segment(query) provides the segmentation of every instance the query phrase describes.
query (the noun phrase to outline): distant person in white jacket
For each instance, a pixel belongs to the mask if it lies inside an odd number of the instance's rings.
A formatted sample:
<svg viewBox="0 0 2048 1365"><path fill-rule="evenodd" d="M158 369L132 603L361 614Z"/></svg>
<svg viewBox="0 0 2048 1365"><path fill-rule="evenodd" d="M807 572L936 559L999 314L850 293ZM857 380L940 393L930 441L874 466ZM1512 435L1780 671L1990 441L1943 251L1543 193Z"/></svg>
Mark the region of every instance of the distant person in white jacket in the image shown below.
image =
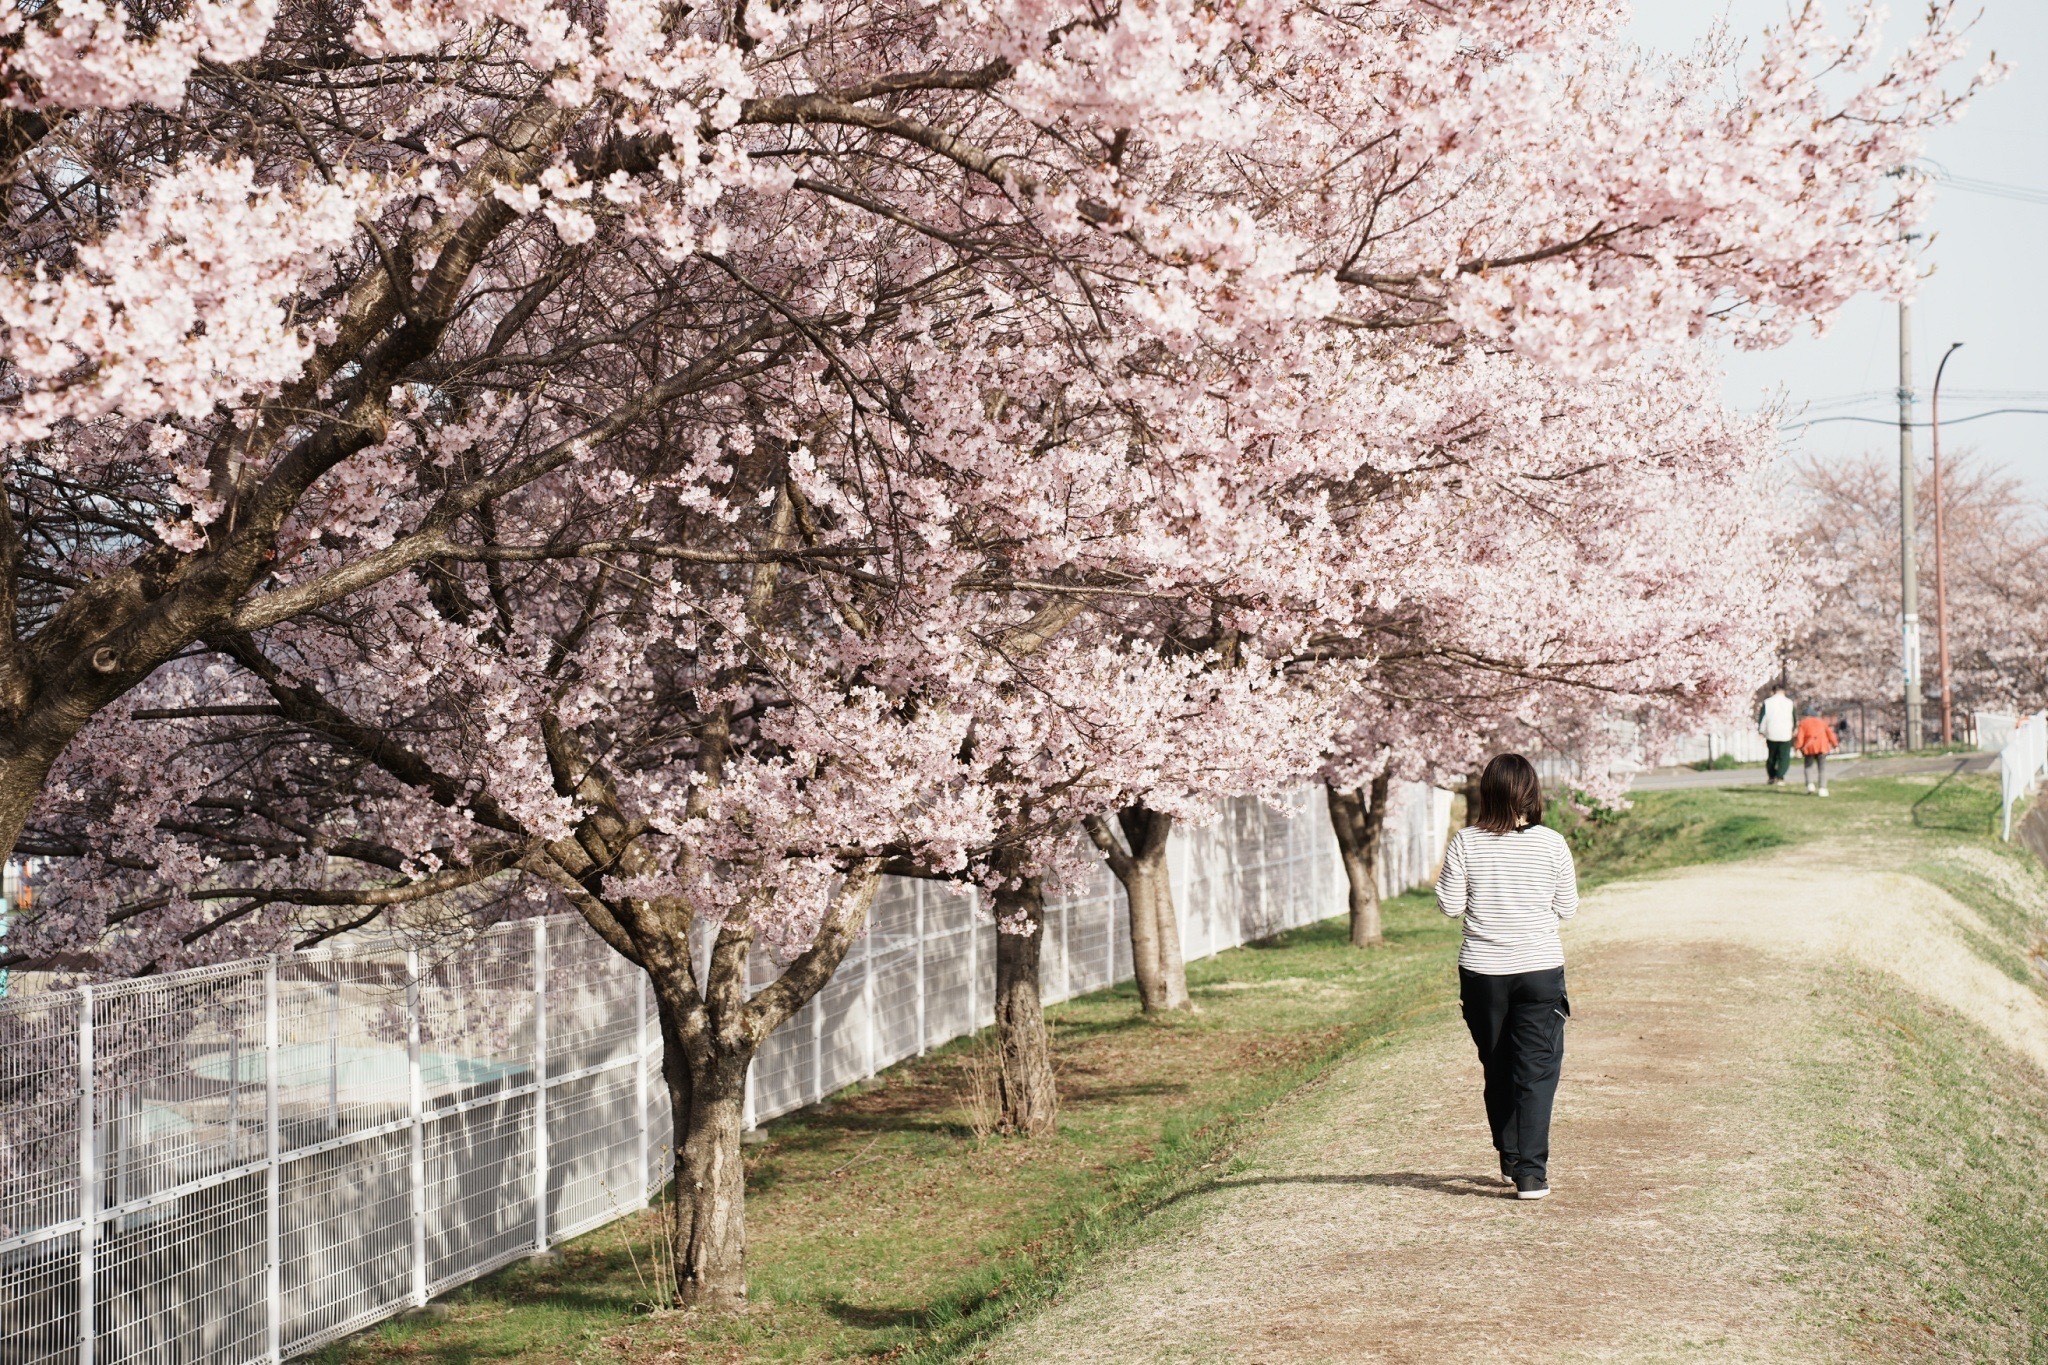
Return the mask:
<svg viewBox="0 0 2048 1365"><path fill-rule="evenodd" d="M1794 704L1780 686L1763 701L1757 725L1767 744L1766 776L1768 785L1780 785L1784 782L1789 771L1796 720Z"/></svg>

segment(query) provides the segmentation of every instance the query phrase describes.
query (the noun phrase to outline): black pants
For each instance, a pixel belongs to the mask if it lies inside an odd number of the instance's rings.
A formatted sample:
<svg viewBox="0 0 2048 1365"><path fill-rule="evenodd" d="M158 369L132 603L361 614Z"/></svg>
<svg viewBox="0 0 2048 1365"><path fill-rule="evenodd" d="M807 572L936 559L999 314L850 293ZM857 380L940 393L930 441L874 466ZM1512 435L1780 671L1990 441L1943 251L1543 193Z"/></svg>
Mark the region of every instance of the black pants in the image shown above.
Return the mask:
<svg viewBox="0 0 2048 1365"><path fill-rule="evenodd" d="M1783 781L1789 770L1792 752L1792 746L1790 741L1767 740L1767 753L1766 768L1767 780L1774 783Z"/></svg>
<svg viewBox="0 0 2048 1365"><path fill-rule="evenodd" d="M1500 975L1481 974L1460 968L1462 1011L1476 1046L1485 1077L1484 1096L1489 1125L1509 1176L1547 1177L1550 1120L1563 1057L1565 1023L1570 1013L1563 968Z"/></svg>

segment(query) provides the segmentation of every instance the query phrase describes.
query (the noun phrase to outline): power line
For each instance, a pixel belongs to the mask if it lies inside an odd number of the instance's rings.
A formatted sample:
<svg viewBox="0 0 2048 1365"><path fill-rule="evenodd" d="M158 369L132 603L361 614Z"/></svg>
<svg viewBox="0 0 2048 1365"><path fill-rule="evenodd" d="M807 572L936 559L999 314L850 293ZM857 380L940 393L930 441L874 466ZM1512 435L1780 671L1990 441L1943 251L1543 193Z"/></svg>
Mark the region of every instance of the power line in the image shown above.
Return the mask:
<svg viewBox="0 0 2048 1365"><path fill-rule="evenodd" d="M2048 206L2048 190L1943 174L1937 177L1939 183L1963 192L2041 206Z"/></svg>
<svg viewBox="0 0 2048 1365"><path fill-rule="evenodd" d="M1900 425L1896 419L1853 415L1838 415L1780 424L1779 430L1795 430L1832 422L1857 422L1896 428ZM2000 415L2048 415L2048 408L2001 408L1942 420L1944 427ZM1915 422L1908 424L1911 428L1930 428L1932 422Z"/></svg>
<svg viewBox="0 0 2048 1365"><path fill-rule="evenodd" d="M1956 176L1937 163L1929 161L1932 178L1938 183L1963 192L2041 206L2048 206L2048 188L2010 184L1973 177Z"/></svg>
<svg viewBox="0 0 2048 1365"><path fill-rule="evenodd" d="M1827 396L1806 401L1796 406L1800 414L1881 402L1888 404L1897 401L1896 388ZM2009 390L1952 388L1945 391L1949 396L1966 401L1979 402L2022 403L2048 402L2048 390L2013 389Z"/></svg>
<svg viewBox="0 0 2048 1365"><path fill-rule="evenodd" d="M1803 411L1821 410L1840 407L1848 407L1881 400L1890 401L1896 398L1896 389L1871 390L1850 394L1837 395L1813 399L1801 405Z"/></svg>
<svg viewBox="0 0 2048 1365"><path fill-rule="evenodd" d="M1951 396L1972 401L2015 401L2022 402L2048 400L2048 390L1988 390L1957 388L1951 388L1944 391Z"/></svg>

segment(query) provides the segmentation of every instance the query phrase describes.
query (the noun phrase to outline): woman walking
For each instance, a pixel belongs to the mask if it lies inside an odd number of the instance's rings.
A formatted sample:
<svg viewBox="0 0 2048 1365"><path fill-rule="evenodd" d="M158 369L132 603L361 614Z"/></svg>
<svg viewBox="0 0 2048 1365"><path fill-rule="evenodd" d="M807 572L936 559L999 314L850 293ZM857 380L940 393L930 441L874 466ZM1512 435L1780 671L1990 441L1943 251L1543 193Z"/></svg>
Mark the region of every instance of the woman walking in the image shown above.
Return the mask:
<svg viewBox="0 0 2048 1365"><path fill-rule="evenodd" d="M1463 1013L1484 1069L1484 1100L1503 1179L1512 1181L1521 1200L1548 1196L1549 1124L1562 1061L1565 1023L1569 1015L1559 923L1576 913L1578 902L1574 862L1563 836L1541 824L1542 795L1533 765L1519 754L1502 754L1490 760L1479 781L1475 818L1451 839L1437 884L1438 908L1464 922L1459 972Z"/></svg>
<svg viewBox="0 0 2048 1365"><path fill-rule="evenodd" d="M1815 712L1810 712L1798 722L1793 742L1794 748L1802 755L1807 792L1824 798L1829 795L1826 777L1826 758L1839 747L1839 740L1834 727L1827 718Z"/></svg>

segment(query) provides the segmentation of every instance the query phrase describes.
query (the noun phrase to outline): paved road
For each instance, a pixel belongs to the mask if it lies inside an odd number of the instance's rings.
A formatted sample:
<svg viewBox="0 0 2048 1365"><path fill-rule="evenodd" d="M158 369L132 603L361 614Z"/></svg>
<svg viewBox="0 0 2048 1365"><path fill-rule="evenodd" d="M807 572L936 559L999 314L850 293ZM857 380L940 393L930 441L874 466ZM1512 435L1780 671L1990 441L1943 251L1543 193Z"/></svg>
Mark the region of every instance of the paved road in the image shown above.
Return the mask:
<svg viewBox="0 0 2048 1365"><path fill-rule="evenodd" d="M1998 756L1994 753L1829 759L1829 783L1871 776L1896 776L1921 773L1982 772L1995 769ZM1644 791L1759 785L1765 783L1765 770L1760 766L1717 771L1698 771L1686 767L1655 769L1638 775L1631 781L1631 790ZM1795 757L1788 781L1803 783L1800 761Z"/></svg>

